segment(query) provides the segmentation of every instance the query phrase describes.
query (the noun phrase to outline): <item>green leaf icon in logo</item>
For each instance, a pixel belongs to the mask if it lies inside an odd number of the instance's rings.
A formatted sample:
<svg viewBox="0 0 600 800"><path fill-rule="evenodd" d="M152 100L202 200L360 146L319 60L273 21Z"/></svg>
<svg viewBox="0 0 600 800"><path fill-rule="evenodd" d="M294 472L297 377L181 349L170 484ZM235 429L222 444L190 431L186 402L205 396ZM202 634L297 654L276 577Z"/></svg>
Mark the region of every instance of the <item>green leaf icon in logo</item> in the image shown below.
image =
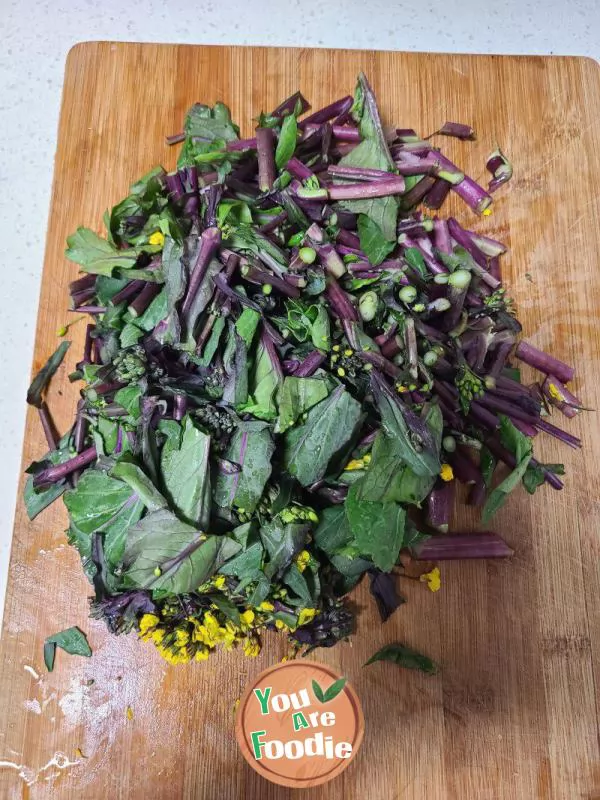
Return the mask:
<svg viewBox="0 0 600 800"><path fill-rule="evenodd" d="M342 677L334 682L329 688L324 691L317 682L316 680L312 680L312 687L316 698L323 704L327 703L337 697L344 687L347 681L346 677Z"/></svg>

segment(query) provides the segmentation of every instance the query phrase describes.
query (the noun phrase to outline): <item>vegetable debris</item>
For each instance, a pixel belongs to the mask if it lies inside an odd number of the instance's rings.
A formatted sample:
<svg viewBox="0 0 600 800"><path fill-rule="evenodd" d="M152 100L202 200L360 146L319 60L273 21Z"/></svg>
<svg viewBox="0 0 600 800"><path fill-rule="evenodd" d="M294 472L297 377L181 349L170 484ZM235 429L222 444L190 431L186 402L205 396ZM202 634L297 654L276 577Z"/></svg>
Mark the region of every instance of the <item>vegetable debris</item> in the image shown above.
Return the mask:
<svg viewBox="0 0 600 800"><path fill-rule="evenodd" d="M370 84L360 74L355 93L305 117L310 105L298 91L270 113L261 113L254 138L242 139L226 105L194 105L170 144L181 143L177 170L168 175L160 166L144 175L105 217L106 236L82 227L68 238L66 256L83 270L70 285L70 310L90 316L82 355L70 378L83 384L72 430L56 437L42 394L69 347L63 343L33 383L27 400L40 409L50 452L30 466L24 501L32 518L62 494L69 514L68 536L94 589L90 612L116 634L134 631L173 664L206 659L215 649L239 646L248 657L258 655L263 630L284 631L297 651L332 646L354 629L345 597L366 573L383 622L404 602L390 572L408 555L421 560L508 556L513 552L496 533L448 536L456 481L470 485L470 499L487 523L520 482L531 493L543 483L561 489L562 464L541 464L533 457L533 438L541 430L575 448L581 440L547 421L551 406L572 418L583 406L568 387L575 374L571 366L519 339L521 327L500 276L505 245L451 218L431 217L419 208L438 209L451 191L463 200L469 213L488 216L494 192L510 179L513 166L498 148L486 162L492 177L487 191L413 129L384 129ZM373 657L434 672L434 663L397 644ZM437 133L473 141L476 133L465 123L446 122ZM541 372L539 384L522 384L518 361ZM421 581L434 592L440 587L440 571L434 567ZM54 637L48 640L48 658L65 642Z"/></svg>

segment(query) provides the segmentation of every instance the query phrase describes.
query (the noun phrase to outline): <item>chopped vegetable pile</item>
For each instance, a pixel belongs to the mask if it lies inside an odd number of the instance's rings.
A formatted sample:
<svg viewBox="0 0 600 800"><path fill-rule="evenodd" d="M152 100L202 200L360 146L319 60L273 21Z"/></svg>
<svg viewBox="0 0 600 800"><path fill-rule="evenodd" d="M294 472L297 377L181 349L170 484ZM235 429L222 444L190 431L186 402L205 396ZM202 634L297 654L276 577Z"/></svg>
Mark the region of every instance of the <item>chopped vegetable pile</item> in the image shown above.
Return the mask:
<svg viewBox="0 0 600 800"><path fill-rule="evenodd" d="M39 411L50 450L30 467L24 498L31 518L62 495L69 514L68 540L78 551L94 592L90 611L116 634L135 630L171 663L206 659L214 648L240 645L248 656L257 655L263 629L286 631L294 651L332 645L351 634L354 620L344 598L366 572L383 621L402 603L391 572L408 560L510 556L512 551L497 534L447 535L457 480L470 486L469 502L480 507L485 525L519 482L531 493L544 482L560 490L562 465L539 463L533 456L532 438L541 430L576 448L581 441L547 421L551 406L572 418L582 405L567 387L574 369L518 338L521 328L501 281L500 260L506 249L500 242L417 208L438 210L449 192L455 192L475 214L488 215L494 191L510 179L513 167L499 149L487 159L491 180L486 191L413 130L383 128L373 93L362 74L355 93L305 117L309 103L297 92L269 114L261 114L254 138L242 140L225 104L192 106L182 132L167 140L182 145L176 172L152 169L106 217L106 239L83 227L69 237L66 254L84 273L70 284L71 309L90 316L83 354L71 379L84 382L72 429L59 440L43 396L69 345L64 342L34 381L27 398ZM421 665L418 654L397 644L373 657ZM436 133L468 140L476 136L469 126L448 122ZM533 387L522 384L516 363L524 361L543 375ZM438 568L421 577L433 591L440 587Z"/></svg>

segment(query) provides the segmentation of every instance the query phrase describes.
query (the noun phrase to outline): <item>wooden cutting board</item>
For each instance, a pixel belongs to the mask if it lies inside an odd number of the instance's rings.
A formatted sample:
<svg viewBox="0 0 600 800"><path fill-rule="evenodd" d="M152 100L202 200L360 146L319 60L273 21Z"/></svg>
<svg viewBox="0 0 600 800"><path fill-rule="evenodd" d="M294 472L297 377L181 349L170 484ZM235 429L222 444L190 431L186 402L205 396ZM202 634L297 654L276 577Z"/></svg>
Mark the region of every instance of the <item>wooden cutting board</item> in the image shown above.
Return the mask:
<svg viewBox="0 0 600 800"><path fill-rule="evenodd" d="M576 391L590 407L600 408L600 213L600 71L591 59L472 56L341 51L98 43L78 44L68 56L33 368L37 370L57 344L56 329L67 320L67 284L76 271L63 257L65 237L81 223L100 229L102 212L126 194L128 185L157 162L172 168L176 154L164 145L164 135L179 131L186 109L195 101L228 103L247 136L251 119L300 87L316 108L352 90L358 70L365 70L379 98L384 120L429 133L446 120L470 122L480 134L475 144L446 141L448 152L475 177L483 179L485 155L499 142L513 158L516 178L498 194L493 216L476 224L512 247L504 271L532 342L577 365ZM358 613L358 631L351 641L314 655L347 675L362 699L367 729L362 750L347 771L330 785L305 791L303 798L396 800L400 798L474 800L600 798L600 767L597 720L600 685L600 484L597 466L599 414L590 413L565 425L584 440L584 452L574 452L545 437L535 444L541 461L565 462L568 475L562 493L544 487L531 499L519 488L493 523L517 551L511 563L444 564L442 590L435 595L416 581L400 581L408 602L382 627L364 585L351 597ZM89 587L63 533L67 518L59 502L30 523L18 501L1 653L0 796L10 798L204 798L208 800L292 798L294 792L266 783L243 761L234 738L233 706L249 678L284 656L285 641L272 635L255 661L236 653L215 655L206 664L169 668L150 645L108 635L102 624L87 619ZM399 639L441 661L442 675L432 678L384 664L361 667L376 648ZM51 387L49 403L61 431L70 425L78 389L66 379L81 350L84 324L72 328L73 348ZM45 672L42 655L44 637L76 623L88 632L94 654L90 660L58 654L54 673ZM45 451L36 415L29 411L22 464L26 465ZM463 508L454 526L474 530L477 518ZM468 210L456 206L463 220L474 221Z"/></svg>

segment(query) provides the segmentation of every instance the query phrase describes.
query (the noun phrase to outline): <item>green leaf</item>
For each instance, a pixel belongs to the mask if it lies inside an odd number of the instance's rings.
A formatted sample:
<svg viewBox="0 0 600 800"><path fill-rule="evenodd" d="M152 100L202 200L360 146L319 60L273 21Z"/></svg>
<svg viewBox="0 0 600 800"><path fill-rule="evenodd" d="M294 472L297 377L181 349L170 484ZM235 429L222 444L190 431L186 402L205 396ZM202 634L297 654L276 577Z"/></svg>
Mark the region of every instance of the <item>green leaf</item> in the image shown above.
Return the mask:
<svg viewBox="0 0 600 800"><path fill-rule="evenodd" d="M211 489L209 468L210 442L210 437L194 425L190 417L186 416L181 425L181 438L179 442L172 438L167 439L162 449L160 462L162 478L168 499L173 508L184 520L203 529L207 529L209 525Z"/></svg>
<svg viewBox="0 0 600 800"><path fill-rule="evenodd" d="M126 323L121 331L119 335L119 342L122 349L127 348L136 344L143 337L144 333L135 323Z"/></svg>
<svg viewBox="0 0 600 800"><path fill-rule="evenodd" d="M243 339L235 331L230 323L230 333L223 357L223 366L227 376L223 392L223 401L235 407L239 407L248 402L248 359L247 349Z"/></svg>
<svg viewBox="0 0 600 800"><path fill-rule="evenodd" d="M63 463L72 457L70 446L70 433L62 437L57 449L48 453L38 462L33 462L27 469L28 477L24 488L23 499L29 519L33 520L38 514L63 494L68 487L68 483L64 479L43 489L34 489L33 481L36 473L48 466Z"/></svg>
<svg viewBox="0 0 600 800"><path fill-rule="evenodd" d="M53 671L56 651L56 647L60 648L70 655L77 655L88 657L92 656L92 651L87 640L86 635L76 626L64 630L49 637L45 640L44 649L44 659L46 667L49 672Z"/></svg>
<svg viewBox="0 0 600 800"><path fill-rule="evenodd" d="M516 465L512 472L491 492L487 499L482 512L482 521L485 525L504 503L509 494L518 484L526 473L533 451L531 439L520 432L505 415L500 415L500 437L503 445L515 455Z"/></svg>
<svg viewBox="0 0 600 800"><path fill-rule="evenodd" d="M352 535L349 522L343 505L326 507L320 514L320 520L318 526L314 532L313 538L316 546L329 556L331 556L350 542Z"/></svg>
<svg viewBox="0 0 600 800"><path fill-rule="evenodd" d="M154 329L157 324L167 317L169 309L169 301L166 288L163 288L151 303L144 313L137 319L135 324L144 331L148 332Z"/></svg>
<svg viewBox="0 0 600 800"><path fill-rule="evenodd" d="M195 165L210 165L219 162L229 163L239 157L239 153L224 153L227 142L232 141L238 138L239 130L232 121L229 109L222 103L216 103L214 109L202 104L195 104L189 111L184 122L185 141L180 153L177 164L178 168Z"/></svg>
<svg viewBox="0 0 600 800"><path fill-rule="evenodd" d="M257 418L270 421L275 419L277 415L276 396L282 381L281 366L273 361L268 348L261 343L258 344L256 359L250 378L250 390L251 400L237 410L250 413Z"/></svg>
<svg viewBox="0 0 600 800"><path fill-rule="evenodd" d="M497 462L494 456L488 448L484 445L481 449L480 454L480 467L484 484L488 489L491 485L493 476Z"/></svg>
<svg viewBox="0 0 600 800"><path fill-rule="evenodd" d="M260 529L260 537L269 557L269 561L264 568L265 575L270 579L279 577L288 567L294 558L303 548L310 530L310 525L305 523L291 523L285 524L276 518L263 524Z"/></svg>
<svg viewBox="0 0 600 800"><path fill-rule="evenodd" d="M343 505L356 543L361 553L371 556L376 566L384 572L390 571L397 561L404 538L406 513L403 507L395 503L383 503L361 500L356 497L356 487L352 486Z"/></svg>
<svg viewBox="0 0 600 800"><path fill-rule="evenodd" d="M235 329L244 341L248 349L250 348L257 328L261 318L260 314L256 311L250 308L244 308L240 316L235 324Z"/></svg>
<svg viewBox="0 0 600 800"><path fill-rule="evenodd" d="M339 386L325 399L309 410L305 423L286 432L284 439L284 467L304 486L308 486L323 477L331 460L343 450L352 437L362 417L361 405L346 391L343 386Z"/></svg>
<svg viewBox="0 0 600 800"><path fill-rule="evenodd" d="M88 469L83 473L74 489L65 493L64 501L70 515L71 526L69 532L69 538L79 551L85 568L89 563L91 555L91 536L95 531L103 532L104 552L108 568L113 571L120 563L125 545L125 538L130 525L138 521L144 509L144 504L137 494L126 483L111 477L97 469Z"/></svg>
<svg viewBox="0 0 600 800"><path fill-rule="evenodd" d="M278 418L275 429L275 433L282 433L295 424L301 416L329 395L331 386L329 380L323 377L311 378L298 378L286 375L278 399Z"/></svg>
<svg viewBox="0 0 600 800"><path fill-rule="evenodd" d="M412 267L419 276L424 280L430 280L431 276L427 267L423 256L419 249L412 247L410 248L406 248L403 253L404 258L410 267Z"/></svg>
<svg viewBox="0 0 600 800"><path fill-rule="evenodd" d="M178 344L181 337L181 324L176 306L183 296L187 283L183 260L184 246L170 237L166 237L163 248L162 257L162 269L164 277L167 306L166 321L166 327L159 337L160 344Z"/></svg>
<svg viewBox="0 0 600 800"><path fill-rule="evenodd" d="M278 169L282 169L292 157L296 148L297 134L297 119L292 113L284 118L275 153L275 161Z"/></svg>
<svg viewBox="0 0 600 800"><path fill-rule="evenodd" d="M383 381L372 381L373 389L376 402L382 422L383 429L388 436L395 439L402 451L402 457L404 461L416 475L424 477L438 475L441 468L437 431L433 431L427 421L417 416L400 398L393 394Z"/></svg>
<svg viewBox="0 0 600 800"><path fill-rule="evenodd" d="M127 410L128 414L136 421L141 415L140 405L140 401L142 394L141 388L137 385L130 385L120 389L114 394L114 401Z"/></svg>
<svg viewBox="0 0 600 800"><path fill-rule="evenodd" d="M124 567L124 578L128 585L144 589L161 590L174 594L183 594L193 591L212 576L225 562L240 550L240 545L228 536L206 536L193 527L181 521L171 512L166 509L161 509L148 514L139 522L129 528L123 561Z"/></svg>
<svg viewBox="0 0 600 800"><path fill-rule="evenodd" d="M199 361L200 365L208 367L211 363L214 356L219 346L220 340L226 323L224 316L220 316L215 319L210 336L202 351L202 355Z"/></svg>
<svg viewBox="0 0 600 800"><path fill-rule="evenodd" d="M316 698L319 702L324 703L325 701L324 693L317 681L314 678L312 681L312 686L313 692Z"/></svg>
<svg viewBox="0 0 600 800"><path fill-rule="evenodd" d="M246 549L235 556L222 566L219 569L220 574L237 576L241 581L247 581L256 580L259 576L261 568L264 549L260 542L255 542Z"/></svg>
<svg viewBox="0 0 600 800"><path fill-rule="evenodd" d="M252 213L247 203L241 200L222 200L217 207L216 218L218 227L222 229L226 222L228 225L253 224Z"/></svg>
<svg viewBox="0 0 600 800"><path fill-rule="evenodd" d="M420 505L430 492L436 479L435 475L418 476L412 468L403 462L404 448L398 440L380 432L375 439L371 452L371 461L365 473L355 484L355 495L357 499L381 502L397 502L416 505Z"/></svg>
<svg viewBox="0 0 600 800"><path fill-rule="evenodd" d="M63 341L50 357L42 368L34 378L27 392L26 403L38 408L42 405L42 395L49 383L61 364L67 351L71 345L71 341Z"/></svg>
<svg viewBox="0 0 600 800"><path fill-rule="evenodd" d="M397 664L402 667L410 669L415 669L430 675L435 675L439 670L438 665L429 658L402 644L398 643L394 643L385 646L374 654L365 664L364 667L377 661L390 661Z"/></svg>
<svg viewBox="0 0 600 800"><path fill-rule="evenodd" d="M167 502L148 477L138 465L127 459L127 457L122 457L112 469L110 472L111 476L122 481L132 489L144 504L149 511L153 511L167 507Z"/></svg>
<svg viewBox="0 0 600 800"><path fill-rule="evenodd" d="M347 681L347 678L343 677L331 684L329 688L325 691L324 696L323 702L327 703L334 699L340 694L344 687Z"/></svg>
<svg viewBox="0 0 600 800"><path fill-rule="evenodd" d="M365 253L370 263L374 265L379 265L396 246L396 240L390 241L384 235L379 225L370 217L364 214L360 214L358 218L358 232L362 251Z"/></svg>
<svg viewBox="0 0 600 800"><path fill-rule="evenodd" d="M91 229L79 227L76 232L67 238L67 249L64 253L68 259L80 265L85 272L108 276L112 275L113 270L117 268L129 269L134 266L139 254L137 248L118 250L106 240L100 237Z"/></svg>
<svg viewBox="0 0 600 800"><path fill-rule="evenodd" d="M234 506L250 513L254 511L261 497L272 470L271 460L275 447L271 434L270 427L266 422L250 421L238 424L224 455L226 459L240 466L241 471L230 476L219 472L215 479L214 500L221 508L230 508Z"/></svg>
<svg viewBox="0 0 600 800"><path fill-rule="evenodd" d="M529 464L523 477L522 481L526 491L530 494L534 494L537 488L545 483L545 474L544 469L556 475L565 475L564 464L538 464L534 467Z"/></svg>
<svg viewBox="0 0 600 800"><path fill-rule="evenodd" d="M373 168L395 172L395 165L388 149L374 96L364 76L361 73L355 94L355 102L353 114L359 125L360 133L364 140L341 160L340 165ZM398 202L393 196L368 200L358 200L343 201L338 204L356 214L365 214L380 229L383 239L395 245L396 239L396 226L398 210Z"/></svg>
<svg viewBox="0 0 600 800"><path fill-rule="evenodd" d="M294 601L294 596L298 597L298 604L306 607L310 607L316 602L317 598L311 590L305 577L306 572L301 573L296 564L291 564L282 577L282 582L292 593L288 595L287 600L291 605Z"/></svg>
<svg viewBox="0 0 600 800"><path fill-rule="evenodd" d="M261 233L254 226L246 224L241 224L229 231L224 244L237 252L249 253L260 258L261 254L266 254L276 261L285 271L287 268L287 260L284 252L267 237Z"/></svg>

